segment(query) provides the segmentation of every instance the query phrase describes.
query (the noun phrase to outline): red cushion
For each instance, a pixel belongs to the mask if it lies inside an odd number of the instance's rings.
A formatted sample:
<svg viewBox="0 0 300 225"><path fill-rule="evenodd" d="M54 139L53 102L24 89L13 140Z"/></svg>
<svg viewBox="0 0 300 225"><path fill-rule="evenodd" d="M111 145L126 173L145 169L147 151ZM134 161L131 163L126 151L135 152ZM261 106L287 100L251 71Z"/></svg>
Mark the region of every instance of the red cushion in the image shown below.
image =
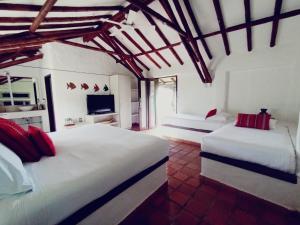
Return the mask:
<svg viewBox="0 0 300 225"><path fill-rule="evenodd" d="M270 130L270 123L271 115L267 113L263 114L258 114L257 116L256 123L256 127L254 128L265 130Z"/></svg>
<svg viewBox="0 0 300 225"><path fill-rule="evenodd" d="M55 156L56 153L54 144L53 143L49 136L41 129L37 127L29 125L28 130L28 132L33 142L37 147L41 154L47 156Z"/></svg>
<svg viewBox="0 0 300 225"><path fill-rule="evenodd" d="M17 154L21 159L24 162L34 162L38 161L41 157L40 153L38 151L29 138L28 132L27 132L20 126L12 121L1 118L0 119L0 142L2 143Z"/></svg>
<svg viewBox="0 0 300 225"><path fill-rule="evenodd" d="M247 114L239 113L237 117L237 119L236 126L240 127L255 128L256 128L256 121L257 115L255 114Z"/></svg>
<svg viewBox="0 0 300 225"><path fill-rule="evenodd" d="M210 110L207 114L205 119L206 119L212 116L216 115L217 111L217 109L214 109Z"/></svg>

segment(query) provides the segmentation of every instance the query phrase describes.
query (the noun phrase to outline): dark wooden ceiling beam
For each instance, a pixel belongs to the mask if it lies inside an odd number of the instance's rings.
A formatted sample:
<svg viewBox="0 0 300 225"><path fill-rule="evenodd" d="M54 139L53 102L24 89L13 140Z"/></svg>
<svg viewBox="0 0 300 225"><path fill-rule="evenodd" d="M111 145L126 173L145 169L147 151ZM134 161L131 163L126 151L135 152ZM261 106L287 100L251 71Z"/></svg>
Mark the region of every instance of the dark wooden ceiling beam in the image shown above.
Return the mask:
<svg viewBox="0 0 300 225"><path fill-rule="evenodd" d="M99 20L105 18L107 18L106 19L111 17L111 15L107 14L108 15L91 16L73 17L48 17L44 18L43 23L60 22L69 22L88 21ZM33 17L0 17L0 23L31 23L33 22L35 18Z"/></svg>
<svg viewBox="0 0 300 225"><path fill-rule="evenodd" d="M99 35L99 38L105 42L113 49L117 52L118 52L120 57L122 61L130 67L131 67L135 74L138 79L143 78L142 71L142 69L136 65L136 63L131 59L124 57L126 56L124 52L113 39L109 36L109 32L108 34L105 34Z"/></svg>
<svg viewBox="0 0 300 225"><path fill-rule="evenodd" d="M252 49L252 35L251 24L250 26L251 22L251 11L250 0L244 0L245 15L246 27L247 43L248 52L249 51L253 50Z"/></svg>
<svg viewBox="0 0 300 225"><path fill-rule="evenodd" d="M167 38L158 26L155 21L151 16L146 13L143 12L144 15L149 22L152 26L155 26L155 29L157 33L163 41L167 46L170 46L171 44ZM173 47L171 47L169 48L171 52L181 65L183 65L183 61L182 60L179 56L178 54Z"/></svg>
<svg viewBox="0 0 300 225"><path fill-rule="evenodd" d="M144 53L144 54L157 68L161 69L161 66L154 60L150 54L146 53L146 51L131 37L127 32L123 31L122 32L122 33L136 48L143 53Z"/></svg>
<svg viewBox="0 0 300 225"><path fill-rule="evenodd" d="M38 28L39 30L46 29L59 29L63 28L82 27L88 27L92 28L94 26L98 26L102 23L98 21L96 22L89 22L75 23L57 24L44 24L39 26ZM30 26L28 25L0 25L0 29L1 31L14 30L26 30L30 29Z"/></svg>
<svg viewBox="0 0 300 225"><path fill-rule="evenodd" d="M141 38L148 46L149 48L150 46L151 50L156 50L156 49L153 45L145 36L139 29L135 29L136 32ZM171 67L171 64L161 55L159 51L156 51L155 54L169 67ZM147 52L146 54L148 54Z"/></svg>
<svg viewBox="0 0 300 225"><path fill-rule="evenodd" d="M200 40L207 55L209 59L212 59L212 55L208 46L204 38L201 30L194 13L189 1L190 0L184 0L185 6L187 10L192 22L196 32Z"/></svg>
<svg viewBox="0 0 300 225"><path fill-rule="evenodd" d="M136 56L138 55L134 55L120 40L115 37L112 37L112 40L113 38L115 42L126 52L128 52L126 53L130 55L128 56L130 56L141 65L147 70L149 71L151 69Z"/></svg>
<svg viewBox="0 0 300 225"><path fill-rule="evenodd" d="M43 54L40 54L30 57L19 59L16 60L3 63L0 64L0 69L1 69L13 66L24 63L40 59L43 57Z"/></svg>
<svg viewBox="0 0 300 225"><path fill-rule="evenodd" d="M273 22L274 18L274 16L268 16L270 17L265 17L260 19L254 20L251 21L250 24L251 27L264 24L266 23ZM279 15L279 19L284 19L289 18L300 15L300 9L296 9L288 12L282 13ZM240 24L225 28L225 30L228 34L228 32L233 32L239 30L244 29L248 26L247 25L246 23L242 23ZM203 37L206 38L217 35L221 34L221 33L220 29L219 31L216 31L205 34L203 34ZM199 37L196 38L199 39Z"/></svg>
<svg viewBox="0 0 300 225"><path fill-rule="evenodd" d="M119 53L113 51L105 50L100 49L95 47L85 45L78 43L73 42L64 40L61 40L57 41L57 42L69 45L76 47L82 48L95 51L106 53L114 55L119 55Z"/></svg>
<svg viewBox="0 0 300 225"><path fill-rule="evenodd" d="M279 22L280 18L280 14L282 6L282 0L276 0L274 10L274 18L272 26L271 38L270 43L270 47L274 47L276 43L276 39L277 35Z"/></svg>
<svg viewBox="0 0 300 225"><path fill-rule="evenodd" d="M152 50L151 50L144 52L149 54L151 53L155 53L163 50L170 49L171 49L177 46L181 45L181 42L179 42L172 44L168 45ZM143 53L137 53L139 54L134 54L134 56L141 56L145 54Z"/></svg>
<svg viewBox="0 0 300 225"><path fill-rule="evenodd" d="M104 51L109 51L105 48L98 42L94 39L95 40L90 41L94 44L100 49ZM120 63L123 62L114 55L114 54L107 52L107 54L113 58L116 62L116 63Z"/></svg>
<svg viewBox="0 0 300 225"><path fill-rule="evenodd" d="M181 21L186 32L188 37L188 41L190 41L193 47L193 51L195 55L195 57L199 62L200 52L197 42L193 37L192 33L189 27L188 23L182 10L182 8L178 0L173 0L173 2L175 6L177 12Z"/></svg>
<svg viewBox="0 0 300 225"><path fill-rule="evenodd" d="M0 54L9 53L13 53L21 51L27 51L36 50L36 51L40 49L42 46L32 46L30 47L20 48L4 49L0 49Z"/></svg>
<svg viewBox="0 0 300 225"><path fill-rule="evenodd" d="M123 9L123 7L121 6L54 6L51 11L54 12L78 12L97 11L118 11ZM22 11L40 11L43 7L40 5L20 4L4 3L0 3L0 10Z"/></svg>
<svg viewBox="0 0 300 225"><path fill-rule="evenodd" d="M0 63L7 61L11 59L11 60L15 60L17 57L26 56L28 57L33 56L38 52L36 51L29 51L25 52L18 52L12 53L5 55L7 54L3 55L0 55Z"/></svg>
<svg viewBox="0 0 300 225"><path fill-rule="evenodd" d="M107 53L109 56L113 58L116 62L116 63L120 63L122 65L131 72L139 79L141 78L138 76L136 76L135 72L128 64L123 62L120 57L120 59L117 58L117 57L110 53ZM92 40L92 44L93 43L97 46L102 50L108 50L104 48L100 43L95 40Z"/></svg>
<svg viewBox="0 0 300 225"><path fill-rule="evenodd" d="M203 83L206 83L205 77L203 76L202 72L197 63L195 56L191 47L186 39L185 38L187 37L180 36L181 39L183 44L184 44L185 48L193 63L197 71L199 76ZM176 26L179 26L179 24L174 14L168 1L169 0L160 0L160 2L162 6L166 12L168 16L175 25L176 23Z"/></svg>
<svg viewBox="0 0 300 225"><path fill-rule="evenodd" d="M220 1L218 0L213 0L213 2L219 25L222 37L225 49L227 55L230 55L230 49L227 35L225 25L221 8Z"/></svg>
<svg viewBox="0 0 300 225"><path fill-rule="evenodd" d="M195 59L197 55L197 57L200 62L203 73L205 77L206 82L207 82L211 83L212 79L210 74L208 70L204 60L200 52L198 45L196 41L193 37L187 21L183 12L181 8L181 6L178 0L173 0L176 9L184 27L187 33L194 48L195 55Z"/></svg>
<svg viewBox="0 0 300 225"><path fill-rule="evenodd" d="M186 34L180 27L173 23L172 22L161 15L144 4L144 3L139 0L126 0L137 7L142 11L145 13L149 14L149 15L154 17L159 20L163 23L165 24L176 31L182 36L186 36Z"/></svg>
<svg viewBox="0 0 300 225"><path fill-rule="evenodd" d="M31 25L29 29L30 32L35 32L43 21L46 16L47 16L48 12L50 12L54 5L57 1L58 0L46 0L46 1L42 7L41 8L38 14Z"/></svg>
<svg viewBox="0 0 300 225"><path fill-rule="evenodd" d="M84 35L98 33L101 28L84 28L82 29L78 29L54 31L37 32L33 34L29 32L22 32L17 34L5 35L1 37L0 38L0 49L9 48L14 48L25 47L35 45L40 45L46 43L64 39L68 39L72 38L81 37Z"/></svg>

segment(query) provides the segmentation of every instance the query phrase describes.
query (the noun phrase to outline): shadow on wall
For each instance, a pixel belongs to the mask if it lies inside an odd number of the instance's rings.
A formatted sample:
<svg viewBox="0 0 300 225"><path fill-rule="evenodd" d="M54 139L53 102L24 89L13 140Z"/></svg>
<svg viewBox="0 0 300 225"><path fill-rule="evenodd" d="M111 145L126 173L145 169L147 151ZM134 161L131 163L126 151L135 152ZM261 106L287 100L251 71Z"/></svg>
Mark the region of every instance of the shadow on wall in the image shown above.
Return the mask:
<svg viewBox="0 0 300 225"><path fill-rule="evenodd" d="M207 64L207 67L210 72L212 79L213 80L214 80L216 72L216 71L218 67L225 58L226 56L224 55L222 56L220 56L216 57Z"/></svg>

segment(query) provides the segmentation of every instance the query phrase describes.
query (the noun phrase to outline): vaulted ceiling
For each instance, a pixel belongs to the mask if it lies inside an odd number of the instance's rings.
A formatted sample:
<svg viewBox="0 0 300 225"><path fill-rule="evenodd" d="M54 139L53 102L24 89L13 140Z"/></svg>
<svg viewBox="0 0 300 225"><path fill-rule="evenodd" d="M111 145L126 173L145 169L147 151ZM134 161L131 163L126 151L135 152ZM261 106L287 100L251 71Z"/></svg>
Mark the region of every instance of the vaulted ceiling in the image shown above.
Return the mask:
<svg viewBox="0 0 300 225"><path fill-rule="evenodd" d="M212 60L219 54L229 55L234 51L233 46L234 39L231 34L235 31L243 30L245 43L243 48L250 52L253 48L253 31L260 25L265 24L269 25L268 43L269 47L274 47L277 42L277 34L284 19L300 15L300 0L294 0L187 0L92 0L78 1L66 0L62 1L52 0L12 0L8 1L2 0L0 4L0 69L26 62L42 58L43 54L39 51L42 45L49 42L57 42L107 54L130 71L139 79L143 79L147 71L154 69L163 69L191 62L203 83L212 83L211 72L207 65ZM125 26L111 23L111 21L126 23ZM128 14L132 14L133 21L129 22ZM220 51L215 51L218 46Z"/></svg>

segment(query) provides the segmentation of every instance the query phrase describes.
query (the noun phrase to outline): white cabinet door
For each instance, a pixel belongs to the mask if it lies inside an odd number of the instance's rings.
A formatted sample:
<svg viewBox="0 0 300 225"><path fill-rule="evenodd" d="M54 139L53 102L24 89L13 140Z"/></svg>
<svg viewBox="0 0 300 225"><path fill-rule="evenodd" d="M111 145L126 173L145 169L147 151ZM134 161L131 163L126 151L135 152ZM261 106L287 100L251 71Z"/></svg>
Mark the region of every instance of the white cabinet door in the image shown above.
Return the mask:
<svg viewBox="0 0 300 225"><path fill-rule="evenodd" d="M115 111L120 114L119 115L119 121L120 127L128 129L132 127L131 106L131 81L129 76L118 75L114 75L110 77L110 79L111 93L114 94L115 102Z"/></svg>

